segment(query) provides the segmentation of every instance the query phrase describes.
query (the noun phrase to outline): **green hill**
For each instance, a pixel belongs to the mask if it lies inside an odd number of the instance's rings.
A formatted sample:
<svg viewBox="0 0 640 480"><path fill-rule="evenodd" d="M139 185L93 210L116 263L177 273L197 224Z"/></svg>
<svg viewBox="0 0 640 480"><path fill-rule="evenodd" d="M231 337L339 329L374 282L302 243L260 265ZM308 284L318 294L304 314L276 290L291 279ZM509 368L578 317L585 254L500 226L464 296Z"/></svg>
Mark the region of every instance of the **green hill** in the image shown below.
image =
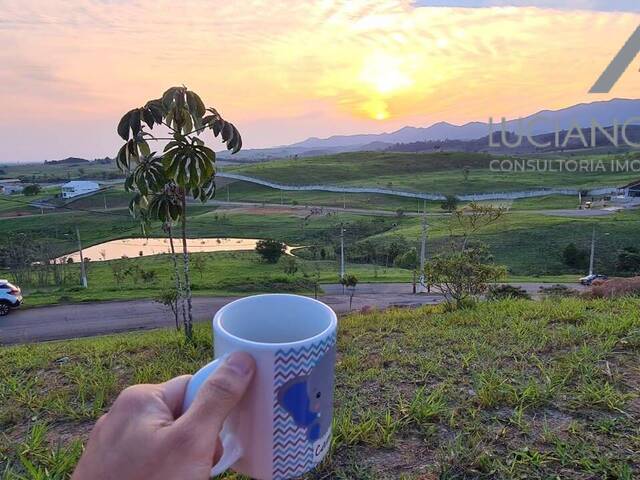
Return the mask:
<svg viewBox="0 0 640 480"><path fill-rule="evenodd" d="M621 186L640 176L640 172L615 172L615 160L622 162L634 158L636 154L608 155L572 155L509 158L477 153L427 153L356 152L307 158L271 161L252 165L226 167L224 171L243 174L283 184L314 184L368 186L420 192L455 194L514 191L547 188L563 188L586 189L604 186ZM499 161L521 162L514 165L513 169L521 169L522 162L529 159L538 162L536 167L547 171L491 171L499 166ZM585 170L584 165L592 165L593 172L571 171L576 166Z"/></svg>

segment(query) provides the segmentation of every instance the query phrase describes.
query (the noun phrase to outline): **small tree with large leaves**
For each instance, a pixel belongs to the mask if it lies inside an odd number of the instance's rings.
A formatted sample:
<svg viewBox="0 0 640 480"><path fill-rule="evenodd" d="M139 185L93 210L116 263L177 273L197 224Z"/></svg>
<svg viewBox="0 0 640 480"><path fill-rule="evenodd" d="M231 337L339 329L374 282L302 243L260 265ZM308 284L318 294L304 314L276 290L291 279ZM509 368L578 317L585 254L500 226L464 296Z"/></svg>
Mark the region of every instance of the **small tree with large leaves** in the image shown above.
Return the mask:
<svg viewBox="0 0 640 480"><path fill-rule="evenodd" d="M205 144L203 137L206 132L211 131L215 137L220 137L232 153L237 153L242 147L241 135L233 124L224 120L215 108L207 108L196 93L183 86L170 88L159 98L148 101L144 106L132 109L123 116L117 127L117 132L125 142L117 153L116 162L119 168L128 174L124 187L135 194L130 206L132 212L144 212L148 220L160 220L164 225L180 222L183 252L183 275L182 288L187 304L187 314L184 320L186 337L191 338L193 324L188 250L187 245L187 197L205 202L215 195L215 152ZM152 151L149 142L164 142L163 153L159 155ZM150 132L156 127L163 130L163 136L155 136Z"/></svg>

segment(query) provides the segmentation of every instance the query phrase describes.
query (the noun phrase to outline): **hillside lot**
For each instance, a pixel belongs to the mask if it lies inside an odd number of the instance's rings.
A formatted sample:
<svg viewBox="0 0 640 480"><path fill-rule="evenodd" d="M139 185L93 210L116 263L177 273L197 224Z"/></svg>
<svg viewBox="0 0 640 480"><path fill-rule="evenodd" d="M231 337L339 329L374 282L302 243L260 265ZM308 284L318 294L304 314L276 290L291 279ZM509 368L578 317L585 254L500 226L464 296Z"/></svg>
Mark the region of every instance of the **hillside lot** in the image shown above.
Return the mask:
<svg viewBox="0 0 640 480"><path fill-rule="evenodd" d="M237 167L226 167L225 171L244 174L284 184L316 184L366 186L421 192L452 194L519 191L546 188L562 188L585 189L604 186L620 186L640 177L640 172L627 172L613 171L611 161L635 159L637 154L605 155L574 154L561 156L544 155L527 157L549 167L537 169L543 171L492 171L491 167L501 160L522 161L522 157L497 157L486 154L468 153L416 153L356 152L334 155L286 160L280 160ZM592 172L570 171L561 167L567 162L586 162L595 166L601 161L605 171L594 168Z"/></svg>

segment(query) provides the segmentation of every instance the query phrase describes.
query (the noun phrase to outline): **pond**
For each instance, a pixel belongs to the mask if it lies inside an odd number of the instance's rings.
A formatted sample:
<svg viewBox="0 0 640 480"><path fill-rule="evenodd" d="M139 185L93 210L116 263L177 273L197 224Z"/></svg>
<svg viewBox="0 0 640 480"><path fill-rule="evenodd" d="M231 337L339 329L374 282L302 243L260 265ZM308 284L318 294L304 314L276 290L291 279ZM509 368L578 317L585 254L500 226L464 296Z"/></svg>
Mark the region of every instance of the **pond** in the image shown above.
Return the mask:
<svg viewBox="0 0 640 480"><path fill-rule="evenodd" d="M125 258L131 258L171 253L169 238L128 238L106 242L83 249L83 255L85 259L89 258L92 261L104 261ZM190 253L211 252L250 251L255 249L256 243L261 239L231 238L197 238L187 240L187 246ZM67 261L68 258L72 258L74 262L80 262L79 252L74 252L55 260ZM176 253L182 253L182 246L181 239L177 238L174 242ZM289 253L290 247L286 246Z"/></svg>

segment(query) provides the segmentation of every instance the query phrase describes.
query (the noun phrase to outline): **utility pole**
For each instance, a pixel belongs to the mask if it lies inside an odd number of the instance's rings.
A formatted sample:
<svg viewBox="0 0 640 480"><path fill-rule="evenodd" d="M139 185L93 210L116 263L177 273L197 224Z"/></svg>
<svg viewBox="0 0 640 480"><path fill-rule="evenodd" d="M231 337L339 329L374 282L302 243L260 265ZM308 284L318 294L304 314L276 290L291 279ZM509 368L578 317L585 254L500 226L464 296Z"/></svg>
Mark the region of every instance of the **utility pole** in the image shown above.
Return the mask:
<svg viewBox="0 0 640 480"><path fill-rule="evenodd" d="M106 193L103 193L104 210L107 210L107 204Z"/></svg>
<svg viewBox="0 0 640 480"><path fill-rule="evenodd" d="M284 205L283 195L283 191L281 189L280 191L281 201L281 205Z"/></svg>
<svg viewBox="0 0 640 480"><path fill-rule="evenodd" d="M79 229L80 228L76 227L77 238L78 242L78 246L80 258L81 276L81 283L84 289L88 287L86 274L84 261L81 241Z"/></svg>
<svg viewBox="0 0 640 480"><path fill-rule="evenodd" d="M426 213L426 199L423 206L422 231L421 240L420 263L420 269L419 284L417 288L417 293L427 293L427 288L425 284L425 271L426 249L427 229L428 227Z"/></svg>
<svg viewBox="0 0 640 480"><path fill-rule="evenodd" d="M594 264L595 244L595 225L593 228L592 234L591 251L590 256L590 260L589 275L592 275L594 270Z"/></svg>
<svg viewBox="0 0 640 480"><path fill-rule="evenodd" d="M229 184L226 185L227 195L227 202L231 201L230 200L230 195Z"/></svg>
<svg viewBox="0 0 640 480"><path fill-rule="evenodd" d="M340 272L340 280L344 279L345 274L344 263L344 234L345 230L342 223L341 223L340 228L341 253Z"/></svg>
<svg viewBox="0 0 640 480"><path fill-rule="evenodd" d="M343 193L343 209L346 210L346 194Z"/></svg>

